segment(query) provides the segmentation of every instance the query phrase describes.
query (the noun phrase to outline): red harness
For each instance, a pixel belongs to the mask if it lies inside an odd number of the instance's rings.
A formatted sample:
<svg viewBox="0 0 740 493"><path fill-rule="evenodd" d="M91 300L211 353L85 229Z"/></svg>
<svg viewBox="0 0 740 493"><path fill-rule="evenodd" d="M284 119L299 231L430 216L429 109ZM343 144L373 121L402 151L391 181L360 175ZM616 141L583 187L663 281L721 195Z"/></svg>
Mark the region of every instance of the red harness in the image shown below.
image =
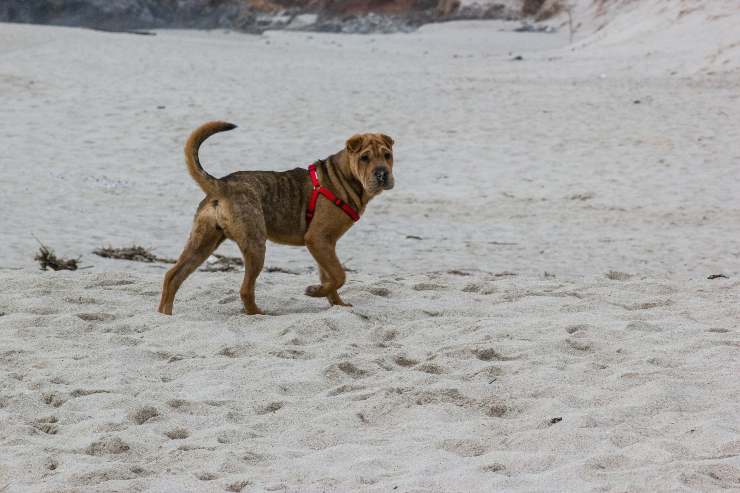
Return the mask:
<svg viewBox="0 0 740 493"><path fill-rule="evenodd" d="M318 200L319 194L323 195L343 211L355 222L359 220L360 216L355 209L335 196L329 189L321 186L318 180L316 170L316 164L311 164L308 168L313 187L312 193L306 213L307 225L310 224L315 212L316 204Z"/></svg>

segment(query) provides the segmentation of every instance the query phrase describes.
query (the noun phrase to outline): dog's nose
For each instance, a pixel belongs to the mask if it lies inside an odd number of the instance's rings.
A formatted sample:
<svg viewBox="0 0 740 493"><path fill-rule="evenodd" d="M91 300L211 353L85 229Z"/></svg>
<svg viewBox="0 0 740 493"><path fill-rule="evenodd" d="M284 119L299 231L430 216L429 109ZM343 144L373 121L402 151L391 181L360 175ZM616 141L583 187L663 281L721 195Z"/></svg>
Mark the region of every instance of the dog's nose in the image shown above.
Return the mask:
<svg viewBox="0 0 740 493"><path fill-rule="evenodd" d="M379 183L384 183L387 181L388 177L388 170L385 168L378 168L374 171L374 175L376 179Z"/></svg>

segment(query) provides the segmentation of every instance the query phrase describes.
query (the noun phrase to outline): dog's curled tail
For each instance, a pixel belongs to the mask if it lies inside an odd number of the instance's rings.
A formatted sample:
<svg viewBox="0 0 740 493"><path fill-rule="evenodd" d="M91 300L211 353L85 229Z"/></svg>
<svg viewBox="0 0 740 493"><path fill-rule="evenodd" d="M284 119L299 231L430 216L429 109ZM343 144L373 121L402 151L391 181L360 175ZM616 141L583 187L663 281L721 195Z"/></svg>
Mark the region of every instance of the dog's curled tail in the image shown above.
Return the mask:
<svg viewBox="0 0 740 493"><path fill-rule="evenodd" d="M204 192L208 194L217 195L221 188L222 182L204 170L200 162L198 152L201 145L207 138L216 133L235 129L236 125L222 121L212 121L202 125L192 132L185 145L185 155L189 173Z"/></svg>

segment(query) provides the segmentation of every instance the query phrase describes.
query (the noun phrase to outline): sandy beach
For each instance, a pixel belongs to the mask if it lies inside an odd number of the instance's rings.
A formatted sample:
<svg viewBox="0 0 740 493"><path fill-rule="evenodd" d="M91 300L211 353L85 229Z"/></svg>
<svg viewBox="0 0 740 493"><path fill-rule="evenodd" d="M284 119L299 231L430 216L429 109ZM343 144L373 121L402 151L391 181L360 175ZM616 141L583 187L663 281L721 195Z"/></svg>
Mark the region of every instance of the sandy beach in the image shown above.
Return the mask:
<svg viewBox="0 0 740 493"><path fill-rule="evenodd" d="M0 196L0 492L192 491L363 492L740 491L740 91L740 10L729 2L648 1L598 15L584 7L575 11L582 25L571 45L567 27L552 33L514 33L518 23L479 21L428 25L413 33L363 36L271 31L259 36L219 31L158 31L152 36L0 23ZM239 129L209 139L200 152L205 168L217 177L241 169L282 170L305 165L339 150L350 135L362 131L384 132L395 138L396 188L371 202L360 222L338 243L338 255L350 270L342 295L352 308L333 307L301 293L319 277L306 249L269 245L256 299L268 316L245 316L239 298L240 272L193 274L178 293L172 318L155 312L166 266L101 258L91 252L102 246L144 245L165 258L179 255L202 193L186 172L181 149L190 130L211 119L231 120ZM39 246L34 237L87 268L73 272L41 272L33 258ZM237 256L234 245L224 244L218 253Z"/></svg>

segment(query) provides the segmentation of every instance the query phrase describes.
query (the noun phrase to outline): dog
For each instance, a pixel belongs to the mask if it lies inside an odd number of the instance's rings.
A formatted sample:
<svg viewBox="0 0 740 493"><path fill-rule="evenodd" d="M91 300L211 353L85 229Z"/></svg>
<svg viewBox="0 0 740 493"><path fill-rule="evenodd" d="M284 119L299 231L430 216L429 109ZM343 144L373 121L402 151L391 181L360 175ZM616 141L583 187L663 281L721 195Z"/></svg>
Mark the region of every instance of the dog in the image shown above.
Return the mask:
<svg viewBox="0 0 740 493"><path fill-rule="evenodd" d="M186 163L190 175L206 194L197 209L188 241L176 263L165 275L159 309L160 313L172 315L175 294L182 284L227 238L236 242L243 256L245 271L240 293L246 314L265 314L255 302L255 283L263 267L267 240L282 244L306 247L319 266L320 284L308 286L304 294L313 297L326 297L331 305L352 306L343 301L338 292L345 282L346 274L335 252L336 243L360 217L369 201L384 191L394 188L393 163L393 139L385 134L370 133L354 135L347 140L344 149L308 167L281 172L263 171L239 171L218 179L203 170L198 154L201 144L213 134L234 129L236 125L221 121L213 121L200 126L190 136L185 146Z"/></svg>

